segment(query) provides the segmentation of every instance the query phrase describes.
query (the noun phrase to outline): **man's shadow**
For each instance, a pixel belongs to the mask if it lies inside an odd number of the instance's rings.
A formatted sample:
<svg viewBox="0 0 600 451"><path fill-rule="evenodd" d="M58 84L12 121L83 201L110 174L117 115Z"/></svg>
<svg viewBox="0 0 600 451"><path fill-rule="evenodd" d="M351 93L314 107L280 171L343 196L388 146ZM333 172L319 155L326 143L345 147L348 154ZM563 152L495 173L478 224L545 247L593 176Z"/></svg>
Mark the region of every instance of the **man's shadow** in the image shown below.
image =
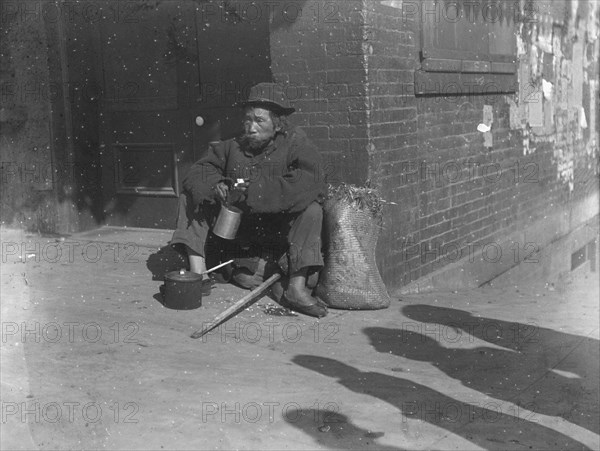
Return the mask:
<svg viewBox="0 0 600 451"><path fill-rule="evenodd" d="M150 255L147 260L146 265L152 276L152 280L158 280L162 281L167 273L180 270L181 269L187 269L189 266L187 258L183 253L179 252L170 245L167 245L162 247L156 252Z"/></svg>
<svg viewBox="0 0 600 451"><path fill-rule="evenodd" d="M324 404L323 409L287 409L283 416L285 421L313 437L316 443L329 449L352 449L388 451L402 451L402 448L378 444L375 440L385 435L385 433L370 431L353 424L346 415L337 412L338 407L335 403Z"/></svg>
<svg viewBox="0 0 600 451"><path fill-rule="evenodd" d="M402 313L410 319L423 323L431 323L462 330L467 333L492 344L516 351L533 353L538 352L540 348L547 349L551 348L555 351L576 350L575 345L585 337L579 335L569 334L541 327L534 323L523 323L506 321L492 318L476 317L469 312L462 310L444 307L425 305L409 305L402 308ZM600 348L595 346L596 351L595 355L599 356Z"/></svg>
<svg viewBox="0 0 600 451"><path fill-rule="evenodd" d="M372 344L379 352L390 353L413 360L430 362L449 376L460 381L466 386L498 399L514 403L536 413L559 417L599 434L600 422L598 410L598 363L600 350L598 340L559 332L529 324L510 322L495 319L474 317L468 312L448 308L419 305L404 307L403 312L406 316L420 322L404 323L401 329L375 328L364 329ZM451 343L475 337L497 346L480 346L473 348L455 348Z"/></svg>
<svg viewBox="0 0 600 451"><path fill-rule="evenodd" d="M488 404L480 406L462 402L423 385L404 379L376 372L364 372L334 359L308 355L299 355L291 359L294 363L329 377L335 378L339 384L357 393L370 395L386 402L399 409L400 413L397 420L400 429L410 434L412 420L421 420L448 431L483 448L520 449L588 449L585 445L569 437L535 422L535 418L517 417L511 412L504 413L499 405Z"/></svg>

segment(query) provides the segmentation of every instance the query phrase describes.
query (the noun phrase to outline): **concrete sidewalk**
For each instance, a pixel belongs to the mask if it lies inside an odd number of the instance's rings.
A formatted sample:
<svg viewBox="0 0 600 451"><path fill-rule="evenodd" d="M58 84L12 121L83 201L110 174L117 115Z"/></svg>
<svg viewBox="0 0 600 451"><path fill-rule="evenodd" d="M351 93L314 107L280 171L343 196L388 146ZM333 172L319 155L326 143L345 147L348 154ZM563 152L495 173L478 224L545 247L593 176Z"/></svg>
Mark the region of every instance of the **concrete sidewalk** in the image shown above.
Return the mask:
<svg viewBox="0 0 600 451"><path fill-rule="evenodd" d="M511 283L504 277L504 286L458 292L412 294L394 298L390 309L378 311L332 311L321 321L281 309L267 297L200 340L191 340L190 335L247 292L229 285L218 285L198 310L176 311L162 307L158 295L164 272L184 264L162 248L171 236L163 231L105 228L69 237L43 237L16 231L2 231L2 449L496 449L599 449L599 297L597 275L583 266L568 279L553 284Z"/></svg>

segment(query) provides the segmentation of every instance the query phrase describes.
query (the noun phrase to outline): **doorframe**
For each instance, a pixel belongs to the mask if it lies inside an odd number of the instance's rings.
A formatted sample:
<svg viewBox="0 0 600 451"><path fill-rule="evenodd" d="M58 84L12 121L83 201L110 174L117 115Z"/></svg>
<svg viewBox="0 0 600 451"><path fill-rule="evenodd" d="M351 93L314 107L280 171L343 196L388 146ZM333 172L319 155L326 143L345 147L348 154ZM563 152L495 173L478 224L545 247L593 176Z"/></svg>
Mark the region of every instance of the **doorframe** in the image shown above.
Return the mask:
<svg viewBox="0 0 600 451"><path fill-rule="evenodd" d="M57 100L48 102L50 122L49 126L50 134L50 145L51 165L53 172L53 193L56 211L55 226L55 232L61 234L68 234L79 231L79 217L74 196L77 189L74 178L75 162L75 153L73 141L73 130L72 111L69 96L70 79L68 69L67 34L64 14L59 14L56 21L44 21L48 50L48 63L49 79L51 83L59 83L61 95ZM48 8L50 3L44 3L41 8Z"/></svg>

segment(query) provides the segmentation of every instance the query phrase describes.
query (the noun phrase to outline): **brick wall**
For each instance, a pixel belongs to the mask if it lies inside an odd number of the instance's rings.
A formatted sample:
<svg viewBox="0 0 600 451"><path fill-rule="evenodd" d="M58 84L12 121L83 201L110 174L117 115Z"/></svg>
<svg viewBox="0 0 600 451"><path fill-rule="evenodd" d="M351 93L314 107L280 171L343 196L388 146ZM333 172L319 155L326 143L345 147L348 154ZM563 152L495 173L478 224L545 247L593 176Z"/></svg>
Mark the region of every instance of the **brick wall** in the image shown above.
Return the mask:
<svg viewBox="0 0 600 451"><path fill-rule="evenodd" d="M345 181L362 185L368 177L368 112L366 100L366 68L363 56L364 28L363 5L361 1L310 1L282 2L274 9L271 27L271 48L272 70L274 81L287 85L289 97L297 110L293 117L294 123L302 127L321 150L326 161L328 178L333 181Z"/></svg>
<svg viewBox="0 0 600 451"><path fill-rule="evenodd" d="M413 71L419 67L419 21L402 15L401 5L387 6L390 2L366 2L366 26L369 31L368 68L370 119L370 174L379 184L383 197L401 204L387 207L385 226L378 248L378 262L385 281L392 287L405 285L467 256L477 263L477 250L489 244L484 260L494 261L496 252L508 251L498 244L514 233L556 213L569 217L575 204L597 194L597 130L593 101L574 104L569 99L575 87L573 74L580 70L583 99L598 99L598 64L589 56L598 54L597 28L589 25L598 21L598 5L582 1L572 10L536 2L535 21L521 23L519 27L519 88L515 95L415 96L413 92ZM553 93L543 99L544 121L542 126L531 127L535 115L528 110L543 97L530 98L532 92L542 95L542 78L555 87ZM486 146L484 135L476 130L487 106L493 113L491 145ZM533 238L528 242L514 243L513 253L516 257L528 243L540 248L544 243ZM573 41L581 42L584 57L573 60ZM587 117L587 128L582 128L580 122L584 113ZM573 66L571 73L561 73L561 68ZM570 25L564 28L552 27L553 23Z"/></svg>
<svg viewBox="0 0 600 451"><path fill-rule="evenodd" d="M497 252L509 253L516 263L597 213L593 200L597 199L598 117L593 100L598 98L598 41L597 37L598 7L594 2L534 2L534 11L521 11L521 16L532 19L518 23L519 84L515 94L415 96L414 84L415 70L420 69L420 20L402 14L406 1L366 1L335 4L337 24L314 20L318 2L304 2L302 18L272 30L271 53L275 80L307 88L332 82L339 86L338 97L298 99L299 121L337 168L334 180L360 184L369 179L377 185L385 199L399 204L386 206L385 223L377 248L378 266L389 289L393 290L465 259L475 264L496 261ZM475 275L474 283L481 283L505 269L500 264L483 275ZM494 119L488 135L476 130L489 114ZM505 241L519 232L527 240L513 241L507 249ZM542 80L554 88L544 99ZM541 238L535 235L546 220L548 227Z"/></svg>
<svg viewBox="0 0 600 451"><path fill-rule="evenodd" d="M379 269L388 287L396 284L403 286L410 276L416 277L420 264L415 264L416 255L406 264L405 254L414 250L421 240L419 230L429 227L427 221L421 221L420 207L428 208L433 212L433 205L429 206L416 177L409 173L419 166L418 161L423 151L419 145L417 100L414 95L414 71L419 63L415 42L417 30L414 21L404 21L400 9L378 5L377 2L366 2L366 49L368 69L370 121L370 171L372 179L380 189L383 197L399 205L386 207L384 224L377 252ZM445 227L439 224L431 222L430 227ZM431 202L436 201L430 192Z"/></svg>

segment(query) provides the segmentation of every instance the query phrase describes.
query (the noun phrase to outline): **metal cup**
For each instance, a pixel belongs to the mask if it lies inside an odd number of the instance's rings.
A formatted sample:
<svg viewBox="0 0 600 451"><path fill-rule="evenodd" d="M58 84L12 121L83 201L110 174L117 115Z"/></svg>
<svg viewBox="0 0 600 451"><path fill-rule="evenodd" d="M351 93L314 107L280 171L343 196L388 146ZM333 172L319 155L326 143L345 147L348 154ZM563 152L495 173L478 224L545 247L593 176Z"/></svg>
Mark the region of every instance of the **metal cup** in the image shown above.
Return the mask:
<svg viewBox="0 0 600 451"><path fill-rule="evenodd" d="M221 205L221 208L215 224L212 231L216 235L227 240L234 240L241 221L242 214L241 210L232 206Z"/></svg>

